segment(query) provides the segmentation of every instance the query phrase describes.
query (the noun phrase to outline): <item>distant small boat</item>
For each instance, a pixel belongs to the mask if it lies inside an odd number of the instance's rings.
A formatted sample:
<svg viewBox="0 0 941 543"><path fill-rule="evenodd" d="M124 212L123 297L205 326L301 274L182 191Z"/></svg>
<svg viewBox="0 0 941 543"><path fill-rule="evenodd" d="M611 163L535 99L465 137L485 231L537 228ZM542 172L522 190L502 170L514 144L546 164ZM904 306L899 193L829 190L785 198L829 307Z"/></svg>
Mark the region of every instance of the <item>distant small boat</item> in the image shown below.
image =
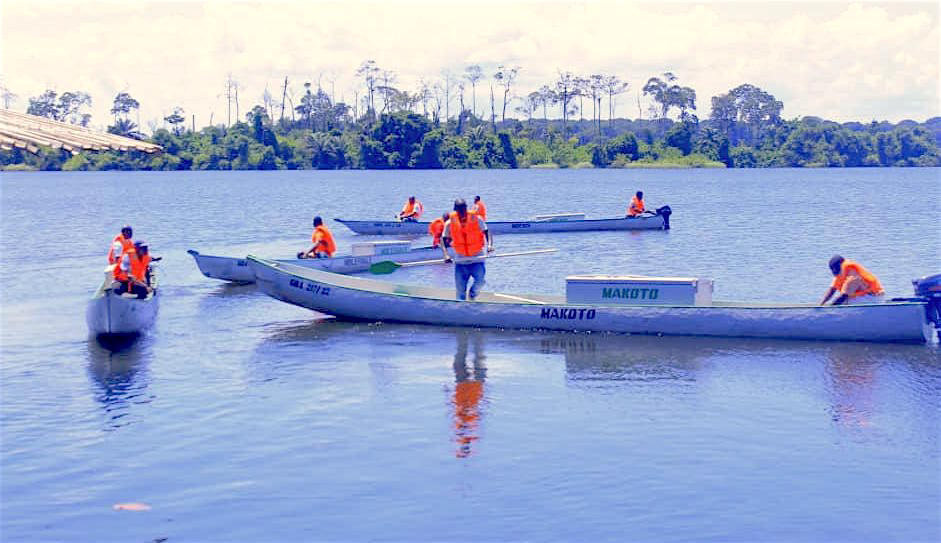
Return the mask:
<svg viewBox="0 0 941 543"><path fill-rule="evenodd" d="M441 248L427 247L408 249L405 241L406 248L400 252L384 252L380 249L375 251L382 254L348 255L318 259L277 259L273 261L309 268L344 274L369 271L371 265L384 261L393 261L399 263L413 262L441 258ZM245 258L219 256L202 254L191 248L188 253L193 256L199 269L206 277L244 284L255 283L255 277Z"/></svg>
<svg viewBox="0 0 941 543"><path fill-rule="evenodd" d="M115 283L109 266L105 271L105 279L92 298L88 303L86 310L86 321L90 333L96 337L127 336L133 336L144 332L152 326L155 321L159 304L158 290L155 285L153 291L145 298L139 300L135 294L117 294L112 287Z"/></svg>
<svg viewBox="0 0 941 543"><path fill-rule="evenodd" d="M932 336L926 310L932 302L924 298L873 304L841 305L738 303L734 302L674 303L670 305L644 305L624 299L642 297L645 289L596 289L608 301L569 303L566 297L538 295L512 295L483 291L474 302L457 301L453 289L401 284L340 275L257 258L250 255L247 259L261 291L278 300L348 320L401 322L435 325L679 335L756 338L924 343ZM667 284L671 278L663 278L662 283Z"/></svg>
<svg viewBox="0 0 941 543"><path fill-rule="evenodd" d="M672 212L669 206L663 206L654 213L635 217L625 217L598 219L585 219L583 213L568 213L537 216L531 219L518 221L487 221L489 231L494 234L546 233L553 232L621 230L670 230L669 218ZM336 218L335 220L359 235L427 235L430 222L363 220L347 220Z"/></svg>

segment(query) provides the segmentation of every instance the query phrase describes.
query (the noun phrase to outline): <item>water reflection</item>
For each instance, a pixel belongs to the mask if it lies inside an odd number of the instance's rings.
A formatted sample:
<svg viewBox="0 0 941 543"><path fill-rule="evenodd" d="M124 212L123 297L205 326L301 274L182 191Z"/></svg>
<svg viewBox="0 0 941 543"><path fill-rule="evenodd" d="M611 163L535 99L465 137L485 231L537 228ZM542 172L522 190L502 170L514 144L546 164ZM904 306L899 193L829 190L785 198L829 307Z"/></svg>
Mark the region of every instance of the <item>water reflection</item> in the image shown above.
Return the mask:
<svg viewBox="0 0 941 543"><path fill-rule="evenodd" d="M146 393L150 378L147 365L151 357L151 338L145 336L124 345L112 345L107 349L92 338L88 340L87 349L89 361L88 373L95 388L95 399L101 403L108 418L107 430L113 430L131 423L129 416L132 405L151 402L155 397Z"/></svg>
<svg viewBox="0 0 941 543"><path fill-rule="evenodd" d="M831 404L830 411L832 420L841 426L859 428L870 426L874 407L873 391L876 386L876 377L880 364L880 358L871 346L857 345L837 345L827 349L826 356L825 377Z"/></svg>
<svg viewBox="0 0 941 543"><path fill-rule="evenodd" d="M479 439L479 427L482 413L481 403L484 397L484 385L487 369L485 363L486 357L483 350L483 333L476 330L459 330L456 335L457 346L454 358L453 367L455 378L455 385L453 393L454 423L455 440L457 447L456 456L461 459L472 455L472 444ZM473 356L469 365L467 359L470 342L473 346Z"/></svg>

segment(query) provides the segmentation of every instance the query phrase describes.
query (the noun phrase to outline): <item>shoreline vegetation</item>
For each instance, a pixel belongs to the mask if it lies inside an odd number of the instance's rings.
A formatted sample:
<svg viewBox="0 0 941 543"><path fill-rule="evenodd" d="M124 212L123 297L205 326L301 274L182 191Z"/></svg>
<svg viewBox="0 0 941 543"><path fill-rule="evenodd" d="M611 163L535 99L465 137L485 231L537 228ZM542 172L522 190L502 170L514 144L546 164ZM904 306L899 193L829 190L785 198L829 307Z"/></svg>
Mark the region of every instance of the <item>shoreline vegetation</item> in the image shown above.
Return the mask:
<svg viewBox="0 0 941 543"><path fill-rule="evenodd" d="M35 154L16 148L0 151L2 171L366 169L608 168L924 167L941 167L941 116L921 122L834 122L815 117L786 120L780 116L784 103L754 85L743 84L711 99L708 117L699 120L695 90L680 85L672 72L651 78L636 94L639 119L614 118L616 97L630 90L627 83L612 75L581 76L561 71L557 79L522 97L513 93L520 68L500 66L487 82L480 66L469 66L462 75L446 74L432 85L423 81L414 93L394 87L395 75L366 60L356 72L363 85L352 105L335 100L333 95L306 82L300 96L289 95L287 78L279 101L266 90L260 102L239 118L238 83L228 78L228 114L226 122L196 129L196 119L177 106L160 127L150 122L151 136L145 136L131 119L141 105L125 91L115 96L107 132L159 144L165 152L152 155L137 151L75 153L43 147ZM91 97L87 93L47 91L30 99L27 113L85 126L89 125ZM648 119L642 118L641 93L649 101ZM478 86L484 98L478 108ZM507 117L508 107L520 117Z"/></svg>

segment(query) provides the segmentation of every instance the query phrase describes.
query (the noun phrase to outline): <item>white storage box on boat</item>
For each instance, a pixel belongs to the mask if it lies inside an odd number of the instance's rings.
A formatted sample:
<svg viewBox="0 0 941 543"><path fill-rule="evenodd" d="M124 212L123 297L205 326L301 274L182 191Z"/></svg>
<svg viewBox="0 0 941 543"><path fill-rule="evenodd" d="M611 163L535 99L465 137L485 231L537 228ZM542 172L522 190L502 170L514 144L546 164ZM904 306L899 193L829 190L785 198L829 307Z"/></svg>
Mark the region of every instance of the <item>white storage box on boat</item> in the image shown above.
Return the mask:
<svg viewBox="0 0 941 543"><path fill-rule="evenodd" d="M405 253L409 251L411 242L407 241L373 241L369 242L358 242L352 244L352 256L364 256L387 255Z"/></svg>
<svg viewBox="0 0 941 543"><path fill-rule="evenodd" d="M623 275L577 275L566 277L566 298L568 303L638 305L711 306L713 285L712 279L675 277L654 277Z"/></svg>
<svg viewBox="0 0 941 543"><path fill-rule="evenodd" d="M533 217L533 221L546 222L553 222L574 221L585 220L585 213L561 213L557 214L551 214L537 215Z"/></svg>

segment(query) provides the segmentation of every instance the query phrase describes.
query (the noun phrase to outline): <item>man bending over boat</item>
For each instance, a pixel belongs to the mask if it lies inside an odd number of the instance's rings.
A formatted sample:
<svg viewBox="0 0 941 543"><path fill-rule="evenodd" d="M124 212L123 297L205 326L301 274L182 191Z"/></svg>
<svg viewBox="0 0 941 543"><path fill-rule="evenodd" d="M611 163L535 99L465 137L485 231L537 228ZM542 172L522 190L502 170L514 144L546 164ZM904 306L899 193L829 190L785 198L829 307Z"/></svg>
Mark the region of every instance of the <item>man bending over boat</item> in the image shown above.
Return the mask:
<svg viewBox="0 0 941 543"><path fill-rule="evenodd" d="M884 297L884 291L879 281L874 275L861 265L853 261L846 259L839 255L834 255L829 262L829 267L835 278L819 305L824 305L837 292L841 293L834 301L832 305L868 303L875 303L882 302Z"/></svg>
<svg viewBox="0 0 941 543"><path fill-rule="evenodd" d="M486 252L493 252L493 239L484 220L473 211L468 211L466 202L459 197L454 203L453 211L445 225L442 237L445 241L441 246L447 263L453 261L446 248L449 244L454 249L455 277L457 296L458 300L466 300L468 296L474 301L485 282L485 264ZM468 282L472 277L473 281L468 294Z"/></svg>
<svg viewBox="0 0 941 543"><path fill-rule="evenodd" d="M441 218L437 218L429 224L428 231L433 238L432 247L437 247L440 245L445 223L449 217L448 213L444 213Z"/></svg>
<svg viewBox="0 0 941 543"><path fill-rule="evenodd" d="M643 191L637 191L630 204L627 211L627 217L635 217L639 216L644 213L645 209L643 198Z"/></svg>
<svg viewBox="0 0 941 543"><path fill-rule="evenodd" d="M416 200L415 196L410 196L408 200L404 205L402 210L398 215L398 219L401 221L417 221L423 212L423 207L420 201Z"/></svg>
<svg viewBox="0 0 941 543"><path fill-rule="evenodd" d="M486 206L479 195L476 195L474 199L474 205L472 211L476 212L479 217L485 221L487 220L487 210Z"/></svg>
<svg viewBox="0 0 941 543"><path fill-rule="evenodd" d="M328 258L332 257L336 249L336 245L332 235L328 228L324 225L321 217L317 216L313 218L314 230L312 234L312 240L313 246L305 252L298 253L298 258Z"/></svg>

